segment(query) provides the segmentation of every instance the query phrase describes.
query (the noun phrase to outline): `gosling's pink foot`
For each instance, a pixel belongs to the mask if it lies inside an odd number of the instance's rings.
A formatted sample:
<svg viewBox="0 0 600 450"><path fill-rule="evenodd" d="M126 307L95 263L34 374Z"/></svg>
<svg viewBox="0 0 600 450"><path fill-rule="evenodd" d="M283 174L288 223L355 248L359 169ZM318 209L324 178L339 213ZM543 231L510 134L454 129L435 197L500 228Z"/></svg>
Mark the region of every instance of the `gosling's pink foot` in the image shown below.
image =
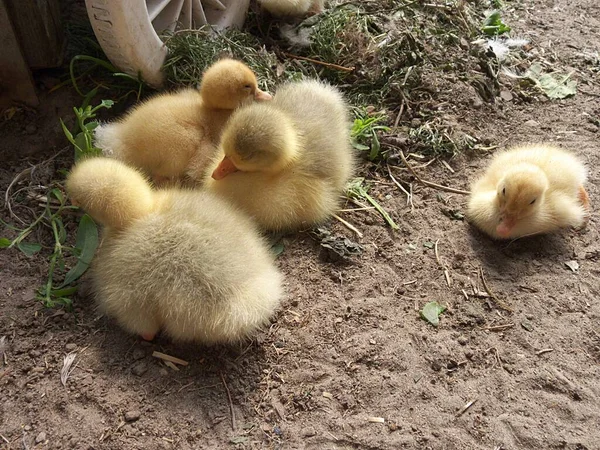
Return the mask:
<svg viewBox="0 0 600 450"><path fill-rule="evenodd" d="M144 340L148 341L152 341L154 339L155 335L155 333L142 333L141 336Z"/></svg>

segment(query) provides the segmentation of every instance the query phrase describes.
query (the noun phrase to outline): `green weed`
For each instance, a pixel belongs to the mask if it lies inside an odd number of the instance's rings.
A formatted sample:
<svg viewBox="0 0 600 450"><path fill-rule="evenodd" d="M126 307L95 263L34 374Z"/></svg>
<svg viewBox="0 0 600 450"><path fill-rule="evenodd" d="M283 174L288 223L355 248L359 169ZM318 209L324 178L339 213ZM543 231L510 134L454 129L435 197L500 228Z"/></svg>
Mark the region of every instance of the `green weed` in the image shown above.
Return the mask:
<svg viewBox="0 0 600 450"><path fill-rule="evenodd" d="M181 31L164 38L169 51L168 57L164 64L164 68L168 82L176 86L193 86L200 82L203 73L207 67L217 60L224 56L230 56L243 61L254 71L265 89L271 90L280 82L291 80L299 80L306 76L316 77L316 71L309 65L281 63L273 52L267 51L262 43L253 35L235 30L229 30L217 33L207 29Z"/></svg>
<svg viewBox="0 0 600 450"><path fill-rule="evenodd" d="M352 145L358 150L365 151L369 151L368 159L373 161L380 156L381 147L378 135L378 131L390 131L390 128L380 123L388 118L383 113L369 114L363 110L355 110L356 117L351 130Z"/></svg>
<svg viewBox="0 0 600 450"><path fill-rule="evenodd" d="M500 12L496 10L490 13L486 18L483 23L482 30L486 35L491 36L498 36L510 32L511 28L503 22L501 16Z"/></svg>
<svg viewBox="0 0 600 450"><path fill-rule="evenodd" d="M75 135L69 131L61 118L60 122L64 133L67 138L74 148L74 157L75 161L87 156L98 156L102 154L101 150L93 145L93 133L98 124L95 120L89 120L95 118L98 111L103 108L111 108L115 103L111 100L102 100L100 104L94 107L88 104L90 98L94 96L96 92L92 92L92 96L88 95L85 100L82 106L78 108L74 106L73 110L75 114L78 128Z"/></svg>
<svg viewBox="0 0 600 450"><path fill-rule="evenodd" d="M362 199L368 202L381 214L384 219L392 229L397 230L399 229L399 226L395 223L391 217L376 200L371 197L368 193L368 187L365 186L365 178L356 178L349 183L347 187L347 193L348 197L356 199Z"/></svg>
<svg viewBox="0 0 600 450"><path fill-rule="evenodd" d="M98 233L96 225L90 216L85 215L80 219L75 246L67 245L67 233L64 220L66 211L76 211L77 207L68 205L62 192L57 186L49 190L45 198L45 205L43 211L28 225L22 229L10 227L18 233L15 239L0 238L0 248L9 248L16 247L27 256L31 257L43 249L42 243L24 241L40 226L50 228L52 232L53 242L49 259L49 267L46 281L42 287L37 290L36 298L49 308L58 305L70 306L72 303L71 296L77 291L77 287L73 285L87 270L98 243ZM75 264L67 271L67 264L75 258Z"/></svg>

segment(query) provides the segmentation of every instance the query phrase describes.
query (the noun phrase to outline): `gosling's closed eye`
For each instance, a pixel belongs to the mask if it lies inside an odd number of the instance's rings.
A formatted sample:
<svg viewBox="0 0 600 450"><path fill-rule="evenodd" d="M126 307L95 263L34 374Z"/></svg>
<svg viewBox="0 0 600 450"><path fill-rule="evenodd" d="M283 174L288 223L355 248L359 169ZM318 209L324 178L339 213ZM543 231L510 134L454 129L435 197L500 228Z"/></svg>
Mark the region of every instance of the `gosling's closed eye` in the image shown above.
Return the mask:
<svg viewBox="0 0 600 450"><path fill-rule="evenodd" d="M502 194L504 195L507 193L505 191L507 190L504 188L503 187Z"/></svg>
<svg viewBox="0 0 600 450"><path fill-rule="evenodd" d="M535 199L531 201L530 204L531 205L533 205L536 201L536 199Z"/></svg>

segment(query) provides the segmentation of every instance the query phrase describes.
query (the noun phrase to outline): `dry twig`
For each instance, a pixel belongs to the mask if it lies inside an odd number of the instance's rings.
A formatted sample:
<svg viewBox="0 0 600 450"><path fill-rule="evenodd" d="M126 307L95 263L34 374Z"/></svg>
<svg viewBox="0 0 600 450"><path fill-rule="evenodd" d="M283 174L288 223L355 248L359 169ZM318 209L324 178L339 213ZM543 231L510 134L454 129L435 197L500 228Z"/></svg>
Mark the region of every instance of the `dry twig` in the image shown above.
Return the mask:
<svg viewBox="0 0 600 450"><path fill-rule="evenodd" d="M402 150L398 149L401 158L411 173L419 182L425 186L448 192L460 194L465 195L470 195L469 191L462 190L442 185L422 179L414 170L407 160Z"/></svg>
<svg viewBox="0 0 600 450"><path fill-rule="evenodd" d="M407 199L407 205L411 205L411 211L414 210L414 205L412 202L412 193L409 192L396 180L391 171L389 164L385 165L387 166L388 173L391 179L398 188L406 195Z"/></svg>
<svg viewBox="0 0 600 450"><path fill-rule="evenodd" d="M226 391L229 403L230 409L231 420L232 430L235 431L237 430L236 422L235 417L235 413L232 400L231 394L223 374L221 372L220 375L221 379Z"/></svg>
<svg viewBox="0 0 600 450"><path fill-rule="evenodd" d="M283 54L288 57L295 59L306 61L316 64L342 71L347 72L352 72L355 70L355 66L350 68L331 63L329 63L310 58L287 53L284 52Z"/></svg>
<svg viewBox="0 0 600 450"><path fill-rule="evenodd" d="M352 231L357 234L358 237L361 238L363 237L363 233L359 231L356 227L347 221L335 214L332 215L332 216Z"/></svg>
<svg viewBox="0 0 600 450"><path fill-rule="evenodd" d="M458 417L462 416L465 412L477 402L477 399L473 399L463 406L459 412L457 413L457 417Z"/></svg>
<svg viewBox="0 0 600 450"><path fill-rule="evenodd" d="M500 308L512 313L514 312L514 310L508 306L498 299L498 298L490 289L486 281L484 274L483 267L480 267L480 275L484 288L487 293L495 302Z"/></svg>
<svg viewBox="0 0 600 450"><path fill-rule="evenodd" d="M178 364L183 366L187 366L189 364L187 361L162 353L163 352L154 351L152 355L152 356L160 359L164 361L169 361L172 363Z"/></svg>

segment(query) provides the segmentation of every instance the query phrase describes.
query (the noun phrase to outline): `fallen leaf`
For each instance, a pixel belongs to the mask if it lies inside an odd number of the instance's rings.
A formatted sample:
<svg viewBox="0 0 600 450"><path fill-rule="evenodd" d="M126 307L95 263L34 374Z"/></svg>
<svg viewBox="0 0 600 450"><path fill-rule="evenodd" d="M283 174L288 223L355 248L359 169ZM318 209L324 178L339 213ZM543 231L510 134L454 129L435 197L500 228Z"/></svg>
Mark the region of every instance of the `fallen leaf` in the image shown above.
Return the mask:
<svg viewBox="0 0 600 450"><path fill-rule="evenodd" d="M561 99L576 95L576 90L577 82L570 79L573 72L566 75L561 75L557 73L542 73L542 66L535 64L530 67L525 76L533 81L549 98L556 99Z"/></svg>
<svg viewBox="0 0 600 450"><path fill-rule="evenodd" d="M434 301L426 304L420 312L422 318L426 320L434 326L437 326L439 323L439 317L446 309L446 307L441 305L438 302Z"/></svg>

